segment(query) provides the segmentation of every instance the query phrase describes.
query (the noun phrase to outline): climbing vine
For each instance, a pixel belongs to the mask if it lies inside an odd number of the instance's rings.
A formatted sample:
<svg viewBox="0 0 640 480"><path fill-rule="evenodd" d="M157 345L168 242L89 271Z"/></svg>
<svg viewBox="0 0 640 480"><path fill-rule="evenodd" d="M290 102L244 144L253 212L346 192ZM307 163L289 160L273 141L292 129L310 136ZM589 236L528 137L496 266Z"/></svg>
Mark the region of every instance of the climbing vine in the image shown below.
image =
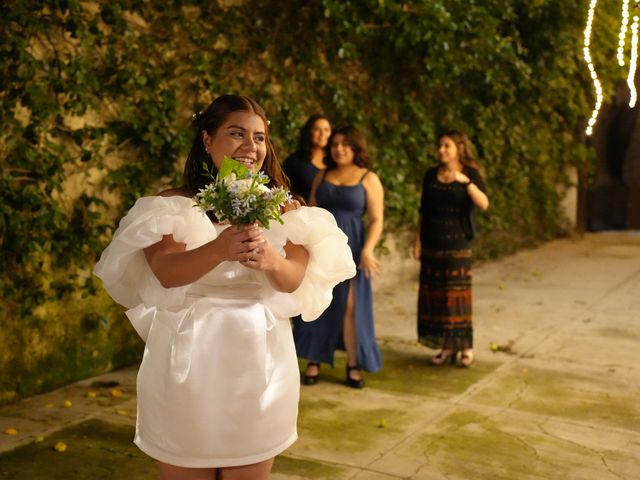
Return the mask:
<svg viewBox="0 0 640 480"><path fill-rule="evenodd" d="M3 6L0 75L0 177L1 317L10 326L0 338L0 371L23 370L28 377L65 345L74 352L78 371L88 373L106 369L132 358L121 351L132 343L113 336L117 330L124 335L121 312L108 303L87 301L104 295L89 272L123 213L138 197L179 182L181 165L195 133L190 128L190 116L221 93L240 92L258 99L271 119L271 133L282 158L294 148L300 126L310 113L325 112L336 125L353 124L366 131L386 193L387 230L414 228L422 173L435 162L435 142L439 130L450 127L465 129L477 146L493 206L481 219L480 251L486 256L497 255L561 234L566 227L559 207L569 168L587 169L593 156L581 136L593 93L580 56L585 0L392 1L388 0L318 0L282 2L274 0L219 0L215 2L130 0L25 2L10 0ZM604 0L592 43L606 91L610 91L618 19ZM87 303L75 322L58 311L56 319L69 327L47 337L56 305ZM0 378L0 393L18 389L17 395L63 381L49 378L20 390L14 378ZM22 363L8 346L10 337L23 342L15 348L35 358ZM85 343L89 331L92 345Z"/></svg>

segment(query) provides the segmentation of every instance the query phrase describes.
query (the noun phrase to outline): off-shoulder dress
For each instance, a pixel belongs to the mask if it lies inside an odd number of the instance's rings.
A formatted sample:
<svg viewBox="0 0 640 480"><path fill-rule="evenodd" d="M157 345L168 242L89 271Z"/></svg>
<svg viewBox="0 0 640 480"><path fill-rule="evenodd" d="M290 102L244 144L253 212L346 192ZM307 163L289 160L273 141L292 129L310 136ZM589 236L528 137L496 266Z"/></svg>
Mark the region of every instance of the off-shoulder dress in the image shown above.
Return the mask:
<svg viewBox="0 0 640 480"><path fill-rule="evenodd" d="M283 214L284 225L273 221L264 236L283 255L286 241L305 246L310 256L304 279L298 289L291 294L275 291L263 273L245 267L237 262L223 262L193 284L172 288L163 287L149 268L142 250L170 234L190 251L214 239L229 225L214 224L185 197L141 197L122 220L95 268L95 272L112 298L129 309L126 314L146 345L137 380L137 422L134 443L151 457L170 464L187 467L220 467L251 464L272 458L295 442L299 392L299 373L289 318L299 314L307 321L316 319L331 302L333 286L355 274L355 267L346 238L330 213L320 208L304 207Z"/></svg>

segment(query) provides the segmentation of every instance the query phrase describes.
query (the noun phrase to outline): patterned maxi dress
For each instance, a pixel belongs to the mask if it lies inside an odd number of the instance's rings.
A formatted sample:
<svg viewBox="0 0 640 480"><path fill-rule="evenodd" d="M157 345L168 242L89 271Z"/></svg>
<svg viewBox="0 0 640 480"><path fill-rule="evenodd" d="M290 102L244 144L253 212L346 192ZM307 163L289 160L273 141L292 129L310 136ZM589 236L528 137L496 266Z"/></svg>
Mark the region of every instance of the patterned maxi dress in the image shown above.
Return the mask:
<svg viewBox="0 0 640 480"><path fill-rule="evenodd" d="M473 205L466 191L466 186L458 182L443 183L438 180L437 175L438 167L428 169L424 177L420 210L422 219L421 228L421 238L422 250L418 304L418 338L421 343L431 348L439 348L460 350L473 347L471 278L472 270ZM477 169L465 166L464 172L476 186L485 191L483 179Z"/></svg>
<svg viewBox="0 0 640 480"><path fill-rule="evenodd" d="M298 356L314 361L333 364L334 353L336 349L344 349L343 338L343 319L350 283L354 289L356 338L357 342L357 363L366 372L377 372L381 367L381 354L375 338L371 281L359 270L354 278L338 284L333 291L333 302L315 322L306 323L294 318L294 338ZM347 236L355 264L359 264L361 251L366 239L365 227L362 218L366 208L366 194L362 183L364 175L356 186L341 186L332 184L323 180L317 189L316 198L318 205L332 213L336 220L338 226Z"/></svg>

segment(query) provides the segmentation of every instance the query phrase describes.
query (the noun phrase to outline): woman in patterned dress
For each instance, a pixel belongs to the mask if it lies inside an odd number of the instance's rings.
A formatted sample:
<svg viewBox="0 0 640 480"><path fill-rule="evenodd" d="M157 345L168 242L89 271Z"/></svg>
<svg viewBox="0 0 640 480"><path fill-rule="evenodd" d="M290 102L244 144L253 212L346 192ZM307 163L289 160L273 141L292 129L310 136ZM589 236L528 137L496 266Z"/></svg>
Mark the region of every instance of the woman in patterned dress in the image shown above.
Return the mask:
<svg viewBox="0 0 640 480"><path fill-rule="evenodd" d="M421 262L418 308L418 340L424 345L441 351L430 359L433 365L458 362L458 366L467 367L474 363L472 314L471 277L472 254L471 247L474 234L474 207L486 210L489 204L483 179L478 170L472 145L465 133L453 130L439 137L439 165L428 170L423 180L419 227L414 248L414 257Z"/></svg>

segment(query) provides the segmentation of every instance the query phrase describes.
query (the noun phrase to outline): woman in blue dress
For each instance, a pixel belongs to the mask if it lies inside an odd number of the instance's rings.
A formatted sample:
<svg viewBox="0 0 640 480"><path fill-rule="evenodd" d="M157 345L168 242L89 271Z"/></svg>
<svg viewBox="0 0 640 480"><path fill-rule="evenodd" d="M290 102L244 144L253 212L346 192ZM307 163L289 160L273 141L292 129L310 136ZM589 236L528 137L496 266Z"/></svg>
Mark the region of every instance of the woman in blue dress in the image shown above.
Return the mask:
<svg viewBox="0 0 640 480"><path fill-rule="evenodd" d="M370 161L363 135L353 127L342 127L333 132L328 142L325 160L328 169L318 173L313 183L310 198L310 205L325 208L333 214L338 225L346 233L358 271L353 279L341 283L334 288L332 303L316 322L306 323L294 320L294 338L298 356L309 360L303 378L304 385L312 385L318 382L320 363L327 363L332 365L335 349L344 349L347 357L346 384L353 388L363 388L364 382L361 371L376 372L381 368L381 356L375 337L371 283L371 277L379 272L380 264L374 254L374 249L380 238L383 228L384 191L378 175L368 169ZM368 221L366 227L362 217L366 212Z"/></svg>
<svg viewBox="0 0 640 480"><path fill-rule="evenodd" d="M331 133L331 125L327 117L316 113L310 117L301 129L298 147L296 151L286 158L282 165L285 175L289 178L291 186L291 192L300 197L308 204L312 183L318 172L326 168L324 161L326 146Z"/></svg>

